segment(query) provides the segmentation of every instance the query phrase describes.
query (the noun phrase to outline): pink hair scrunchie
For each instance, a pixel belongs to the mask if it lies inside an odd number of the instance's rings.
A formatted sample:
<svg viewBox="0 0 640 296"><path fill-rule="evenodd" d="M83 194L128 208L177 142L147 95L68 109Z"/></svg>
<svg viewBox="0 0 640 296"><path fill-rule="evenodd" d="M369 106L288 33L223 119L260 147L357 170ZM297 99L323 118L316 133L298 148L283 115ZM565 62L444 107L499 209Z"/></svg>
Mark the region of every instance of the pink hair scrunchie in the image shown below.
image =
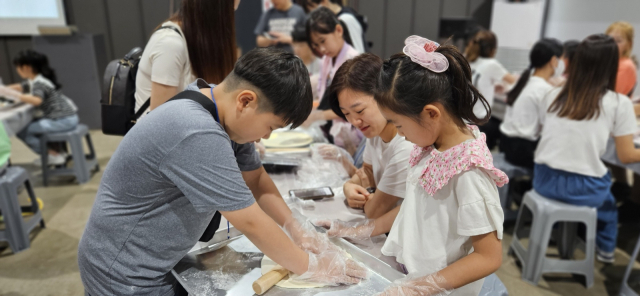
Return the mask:
<svg viewBox="0 0 640 296"><path fill-rule="evenodd" d="M412 61L434 72L439 73L446 71L449 65L447 58L442 54L434 51L439 47L439 44L426 38L415 35L413 35L405 39L405 46L402 51L413 60Z"/></svg>

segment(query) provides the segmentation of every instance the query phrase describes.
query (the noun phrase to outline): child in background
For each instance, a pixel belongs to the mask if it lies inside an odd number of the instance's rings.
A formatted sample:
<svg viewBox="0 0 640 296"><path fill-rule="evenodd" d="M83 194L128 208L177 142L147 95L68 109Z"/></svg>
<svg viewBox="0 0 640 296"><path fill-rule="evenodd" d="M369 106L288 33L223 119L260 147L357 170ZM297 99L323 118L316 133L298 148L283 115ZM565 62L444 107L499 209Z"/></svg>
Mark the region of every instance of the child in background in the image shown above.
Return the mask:
<svg viewBox="0 0 640 296"><path fill-rule="evenodd" d="M345 121L339 118L330 108L328 99L324 98L325 92L330 85L336 72L345 61L354 57L360 54L348 43L350 42L343 26L332 11L325 7L319 7L310 13L309 17L306 24L306 30L311 48L323 55L322 60L320 75L318 83L318 94L320 101L317 110L313 111L305 123L305 127L317 121L333 121L323 127L323 129L328 139L335 144L346 149L352 155L363 138L361 133L355 128Z"/></svg>
<svg viewBox="0 0 640 296"><path fill-rule="evenodd" d="M630 97L637 82L637 76L636 61L632 60L631 52L633 47L634 29L632 25L628 22L620 21L610 25L606 31L606 34L613 38L618 46L619 54L619 63L616 81L616 87L614 91Z"/></svg>
<svg viewBox="0 0 640 296"><path fill-rule="evenodd" d="M308 72L309 72L314 101L318 101L318 91L317 87L320 74L321 66L321 61L314 53L309 46L308 38L306 32L305 26L299 26L293 29L292 38L293 42L292 45L295 55L302 59L302 60L307 67Z"/></svg>
<svg viewBox="0 0 640 296"><path fill-rule="evenodd" d="M568 70L569 64L575 53L575 51L578 46L580 42L576 40L569 40L564 42L562 46L563 48L563 52L561 60L563 61L564 66L563 73L557 74L548 79L548 83L555 87L562 87L566 82L568 74Z"/></svg>
<svg viewBox="0 0 640 296"><path fill-rule="evenodd" d="M79 122L77 114L77 108L73 102L60 91L61 86L57 81L55 73L50 67L46 56L32 50L25 50L20 52L13 62L20 77L27 80L21 84L16 84L9 87L24 93L17 98L21 101L36 106L42 113L42 118L33 121L17 135L24 142L37 154L43 153L40 139L43 134L67 131L76 128ZM60 165L65 163L67 154L61 149L48 148L48 165Z"/></svg>
<svg viewBox="0 0 640 296"><path fill-rule="evenodd" d="M440 293L454 295L479 295L484 278L500 268L502 257L503 214L496 185L501 186L509 181L504 173L493 167L491 154L486 145L484 135L474 126L466 125L465 122L482 123L483 119L478 118L473 112L475 100L481 100L486 107L487 102L471 83L470 67L460 52L453 46L443 46L421 37L411 36L405 41L404 54L397 54L384 62L375 98L384 117L396 126L398 132L415 145L407 175L406 194L402 205L377 219L363 222L317 221L318 225L329 227L328 235L358 239L365 239L391 231L382 249L383 255L394 256L409 276L386 289L381 295L435 295Z"/></svg>
<svg viewBox="0 0 640 296"><path fill-rule="evenodd" d="M306 16L304 10L299 5L292 3L292 0L271 0L274 7L263 13L255 28L254 32L256 36L256 43L258 47L276 46L276 47L287 51L293 53L293 49L291 45L293 41L291 36L295 27L303 25Z"/></svg>
<svg viewBox="0 0 640 296"><path fill-rule="evenodd" d="M494 33L488 30L484 30L477 33L472 44L466 53L468 62L472 65L472 80L473 84L484 97L489 107L493 106L495 96L496 88L506 85L513 85L516 81L516 77L508 72L500 62L495 57L497 49L497 39ZM480 130L486 134L488 147L491 149L495 146L500 136L499 126L501 121L496 118L490 118L488 122L484 125L480 126ZM479 118L484 118L491 115L487 112L488 109L478 101L474 107L474 114Z"/></svg>
<svg viewBox="0 0 640 296"><path fill-rule="evenodd" d="M604 34L588 36L579 46L570 64L568 80L564 87L550 92L543 100L541 119L543 127L539 144L535 154L535 164L533 186L536 191L545 197L576 205L584 205L598 208L598 224L596 240L598 261L613 262L617 236L617 210L615 200L610 191L611 177L601 159L610 136L614 137L618 156L623 163L640 162L640 150L634 147L633 138L637 125L631 102L627 97L615 92L616 79L618 63L618 50L614 39Z"/></svg>
<svg viewBox="0 0 640 296"><path fill-rule="evenodd" d="M314 10L320 6L328 7L348 29L349 35L353 46L358 52L363 53L367 51L367 43L365 39L365 32L367 27L366 18L360 15L352 8L348 6L344 6L342 0L299 0L298 2L308 13Z"/></svg>
<svg viewBox="0 0 640 296"><path fill-rule="evenodd" d="M517 83L507 96L507 107L504 119L500 127L501 134L500 151L504 153L506 160L513 164L533 169L534 163L534 153L538 142L540 131L542 127L539 121L540 108L544 108L541 103L546 94L552 90L553 86L547 82L552 77L561 76L564 72L563 60L561 58L563 54L562 44L556 39L543 39L535 44L529 55L530 65L522 74Z"/></svg>

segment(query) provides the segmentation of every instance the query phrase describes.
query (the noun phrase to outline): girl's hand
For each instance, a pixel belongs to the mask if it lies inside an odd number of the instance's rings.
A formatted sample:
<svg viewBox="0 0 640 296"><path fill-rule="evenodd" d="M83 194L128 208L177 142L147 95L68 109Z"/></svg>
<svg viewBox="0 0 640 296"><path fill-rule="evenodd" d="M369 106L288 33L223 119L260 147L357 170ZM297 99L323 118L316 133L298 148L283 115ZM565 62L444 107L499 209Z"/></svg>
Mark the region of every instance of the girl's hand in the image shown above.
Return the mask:
<svg viewBox="0 0 640 296"><path fill-rule="evenodd" d="M348 182L343 186L343 190L349 206L353 208L363 208L370 194L365 188L359 185Z"/></svg>
<svg viewBox="0 0 640 296"><path fill-rule="evenodd" d="M393 284L382 292L375 295L376 296L432 296L436 295L440 296L449 295L452 291L445 278L436 273L421 277L412 277L410 276L402 280L395 281Z"/></svg>
<svg viewBox="0 0 640 296"><path fill-rule="evenodd" d="M360 179L362 186L366 188L371 187L370 181L368 176L364 170L364 168L361 168L357 170L356 173Z"/></svg>
<svg viewBox="0 0 640 296"><path fill-rule="evenodd" d="M329 251L319 254L309 254L309 263L307 272L300 275L290 275L291 279L298 281L321 283L332 285L349 284L357 284L363 279L368 278L368 272L366 268L353 260L346 257L343 253L334 251Z"/></svg>
<svg viewBox="0 0 640 296"><path fill-rule="evenodd" d="M339 220L317 220L313 223L317 226L320 226L328 229L327 234L330 237L341 237L359 241L370 242L371 235L375 227L375 220L370 219L366 220L357 222L347 222Z"/></svg>

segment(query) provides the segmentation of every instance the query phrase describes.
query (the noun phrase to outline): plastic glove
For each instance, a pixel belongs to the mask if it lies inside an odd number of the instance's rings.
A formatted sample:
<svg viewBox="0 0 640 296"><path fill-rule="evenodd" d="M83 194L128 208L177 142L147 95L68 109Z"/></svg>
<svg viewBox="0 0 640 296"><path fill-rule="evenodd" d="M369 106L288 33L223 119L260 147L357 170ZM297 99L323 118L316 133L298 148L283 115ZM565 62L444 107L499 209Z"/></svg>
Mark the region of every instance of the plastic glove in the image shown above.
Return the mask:
<svg viewBox="0 0 640 296"><path fill-rule="evenodd" d="M453 290L447 282L446 279L436 272L425 276L417 277L410 276L404 279L395 281L394 283L382 292L375 295L376 296L433 296L437 295L440 296L449 295Z"/></svg>
<svg viewBox="0 0 640 296"><path fill-rule="evenodd" d="M255 142L255 147L259 152L261 158L263 158L265 156L266 152L266 148L263 144L259 142Z"/></svg>
<svg viewBox="0 0 640 296"><path fill-rule="evenodd" d="M291 218L287 219L283 225L284 230L296 245L305 251L317 254L327 251L332 251L341 252L341 250L331 243L327 235L322 233L317 232L312 223L296 209L293 209Z"/></svg>
<svg viewBox="0 0 640 296"><path fill-rule="evenodd" d="M343 155L340 148L334 145L326 144L322 144L324 145L319 145L317 148L318 154L322 156L325 159L336 160L340 160L344 156Z"/></svg>
<svg viewBox="0 0 640 296"><path fill-rule="evenodd" d="M358 241L367 242L371 242L371 235L375 227L375 220L371 219L355 222L347 222L339 220L317 220L314 224L318 226L324 227L328 229L327 234L330 237L340 237L347 238Z"/></svg>
<svg viewBox="0 0 640 296"><path fill-rule="evenodd" d="M330 285L351 284L357 284L363 279L368 278L368 271L364 266L346 257L344 253L333 251L327 251L320 254L309 254L309 266L307 271L301 275L290 274L290 278L295 281L322 283Z"/></svg>
<svg viewBox="0 0 640 296"><path fill-rule="evenodd" d="M365 203L367 202L370 194L365 188L359 185L348 182L343 185L344 194L347 200L348 205L353 208L363 208Z"/></svg>

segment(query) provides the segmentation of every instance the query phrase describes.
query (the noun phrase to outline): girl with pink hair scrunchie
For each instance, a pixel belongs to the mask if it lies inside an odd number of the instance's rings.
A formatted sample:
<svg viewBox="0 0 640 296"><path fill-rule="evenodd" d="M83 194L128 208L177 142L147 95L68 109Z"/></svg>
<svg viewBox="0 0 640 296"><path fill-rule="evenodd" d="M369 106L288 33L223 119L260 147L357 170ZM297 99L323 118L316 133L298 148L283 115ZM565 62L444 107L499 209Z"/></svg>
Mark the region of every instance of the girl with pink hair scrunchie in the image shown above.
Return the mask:
<svg viewBox="0 0 640 296"><path fill-rule="evenodd" d="M375 99L383 116L397 128L398 132L415 145L410 157L407 179L407 187L403 203L380 218L357 222L329 221L317 221L316 224L329 228L328 235L360 240L390 232L381 253L388 256L395 256L400 266L408 275L405 279L397 281L380 294L385 296L450 295L478 295L485 279L500 267L502 258L503 213L496 187L508 183L507 175L493 166L493 159L485 141L485 136L474 124L483 124L487 119L474 116L473 107L478 101L490 113L488 103L471 82L471 70L465 58L454 46L443 46L420 36L412 36L406 39L403 53L394 55L384 62L378 82L378 88Z"/></svg>

